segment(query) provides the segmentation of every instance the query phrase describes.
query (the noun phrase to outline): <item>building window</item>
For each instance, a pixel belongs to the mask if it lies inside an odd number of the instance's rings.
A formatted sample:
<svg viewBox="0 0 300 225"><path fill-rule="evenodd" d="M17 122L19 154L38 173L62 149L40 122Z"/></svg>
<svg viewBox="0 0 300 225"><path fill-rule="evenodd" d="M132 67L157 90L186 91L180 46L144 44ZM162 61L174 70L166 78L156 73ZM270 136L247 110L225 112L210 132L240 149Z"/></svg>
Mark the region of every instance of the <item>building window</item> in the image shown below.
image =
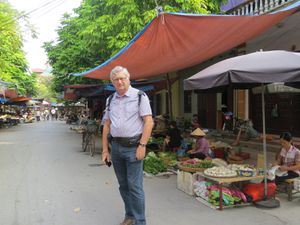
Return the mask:
<svg viewBox="0 0 300 225"><path fill-rule="evenodd" d="M192 111L192 91L184 91L184 113L191 113Z"/></svg>

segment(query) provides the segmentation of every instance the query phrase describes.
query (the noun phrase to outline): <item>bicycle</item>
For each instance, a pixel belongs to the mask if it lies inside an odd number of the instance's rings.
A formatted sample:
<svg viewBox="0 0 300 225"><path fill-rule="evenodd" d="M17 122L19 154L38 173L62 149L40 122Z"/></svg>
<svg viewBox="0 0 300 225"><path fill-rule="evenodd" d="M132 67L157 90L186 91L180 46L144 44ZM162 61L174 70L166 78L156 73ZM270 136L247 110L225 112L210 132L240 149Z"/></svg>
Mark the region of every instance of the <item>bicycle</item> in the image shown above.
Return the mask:
<svg viewBox="0 0 300 225"><path fill-rule="evenodd" d="M234 117L233 120L233 131L234 133L238 133L241 129L244 130L245 130L249 127L250 123L250 121L248 120L241 119L237 117Z"/></svg>
<svg viewBox="0 0 300 225"><path fill-rule="evenodd" d="M85 128L85 131L83 132L82 141L82 148L84 152L87 150L92 158L95 152L95 137L98 131L98 127L97 125L92 123L88 123Z"/></svg>
<svg viewBox="0 0 300 225"><path fill-rule="evenodd" d="M234 128L233 130L236 135L237 133L237 136L236 141L232 144L234 145L238 145L239 143L242 132L244 133L244 138L247 140L251 139L249 138L254 138L259 136L259 133L253 128L253 124L251 120L245 120L237 118L234 118Z"/></svg>

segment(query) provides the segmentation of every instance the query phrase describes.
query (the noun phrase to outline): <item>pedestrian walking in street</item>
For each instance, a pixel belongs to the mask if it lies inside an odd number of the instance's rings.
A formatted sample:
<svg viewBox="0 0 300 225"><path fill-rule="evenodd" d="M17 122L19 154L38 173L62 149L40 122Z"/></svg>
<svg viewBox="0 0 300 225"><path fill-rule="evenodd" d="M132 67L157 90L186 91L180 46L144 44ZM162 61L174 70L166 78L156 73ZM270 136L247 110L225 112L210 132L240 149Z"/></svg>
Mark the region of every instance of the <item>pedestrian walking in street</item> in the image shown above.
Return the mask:
<svg viewBox="0 0 300 225"><path fill-rule="evenodd" d="M56 112L55 108L52 108L50 112L51 112L51 120L57 119L56 118Z"/></svg>
<svg viewBox="0 0 300 225"><path fill-rule="evenodd" d="M130 86L130 75L126 68L117 65L110 73L110 79L116 90L116 92L110 97L107 100L105 113L103 119L103 132L102 143L103 147L102 156L102 160L108 162L112 161L114 169L119 185L119 190L125 206L125 214L124 221L119 225L146 225L145 214L145 197L143 187L143 162L146 152L146 145L151 133L153 125L152 113L148 97L145 93ZM110 135L111 152L109 152L108 144L108 135Z"/></svg>
<svg viewBox="0 0 300 225"><path fill-rule="evenodd" d="M40 121L41 113L39 109L37 110L36 111L36 120L39 121Z"/></svg>

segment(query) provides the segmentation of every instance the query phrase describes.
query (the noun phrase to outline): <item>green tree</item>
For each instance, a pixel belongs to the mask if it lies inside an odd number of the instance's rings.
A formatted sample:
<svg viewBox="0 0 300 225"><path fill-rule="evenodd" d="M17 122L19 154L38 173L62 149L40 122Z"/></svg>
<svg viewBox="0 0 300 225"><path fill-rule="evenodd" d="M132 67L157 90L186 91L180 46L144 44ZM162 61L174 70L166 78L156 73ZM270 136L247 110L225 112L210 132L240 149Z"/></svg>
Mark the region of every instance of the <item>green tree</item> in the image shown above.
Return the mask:
<svg viewBox="0 0 300 225"><path fill-rule="evenodd" d="M35 97L40 98L46 99L48 101L52 102L56 102L56 101L54 97L55 95L56 97L56 93L52 91L52 89L48 87L50 87L52 83L52 79L53 77L49 75L45 75L39 74L41 75L36 74L37 78L37 93Z"/></svg>
<svg viewBox="0 0 300 225"><path fill-rule="evenodd" d="M118 1L112 0L84 0L81 5L75 10L76 16L64 15L61 25L58 30L59 39L57 43L51 42L45 43L44 47L48 55L49 61L53 68L53 87L55 91L62 91L62 87L66 84L100 82L90 79L79 77L69 76L70 73L84 71L99 65L119 51L123 47L149 22L157 15L155 0L148 1L144 0L122 0ZM210 1L208 0L157 0L157 4L162 6L165 12L175 12L198 13L205 14L218 12L221 1L217 0Z"/></svg>
<svg viewBox="0 0 300 225"><path fill-rule="evenodd" d="M21 33L20 28L16 19L18 17L19 13L11 7L8 3L4 2L0 2L0 78L5 81L12 82L17 89L20 94L27 95L31 96L35 94L36 90L36 77L30 75L27 71L27 62L25 58L25 54L22 49L23 45L23 41Z"/></svg>

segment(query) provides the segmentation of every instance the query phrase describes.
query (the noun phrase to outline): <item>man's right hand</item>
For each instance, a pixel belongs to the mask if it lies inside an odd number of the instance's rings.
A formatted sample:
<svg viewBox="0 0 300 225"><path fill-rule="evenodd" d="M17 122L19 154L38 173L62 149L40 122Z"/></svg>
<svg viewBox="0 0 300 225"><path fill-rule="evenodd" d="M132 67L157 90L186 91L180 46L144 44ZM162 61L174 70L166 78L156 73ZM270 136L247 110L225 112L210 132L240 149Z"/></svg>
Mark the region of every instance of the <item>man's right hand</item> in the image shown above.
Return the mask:
<svg viewBox="0 0 300 225"><path fill-rule="evenodd" d="M109 150L105 151L103 149L102 154L102 161L104 162L106 159L109 163L111 160L110 159L110 155L108 151Z"/></svg>

